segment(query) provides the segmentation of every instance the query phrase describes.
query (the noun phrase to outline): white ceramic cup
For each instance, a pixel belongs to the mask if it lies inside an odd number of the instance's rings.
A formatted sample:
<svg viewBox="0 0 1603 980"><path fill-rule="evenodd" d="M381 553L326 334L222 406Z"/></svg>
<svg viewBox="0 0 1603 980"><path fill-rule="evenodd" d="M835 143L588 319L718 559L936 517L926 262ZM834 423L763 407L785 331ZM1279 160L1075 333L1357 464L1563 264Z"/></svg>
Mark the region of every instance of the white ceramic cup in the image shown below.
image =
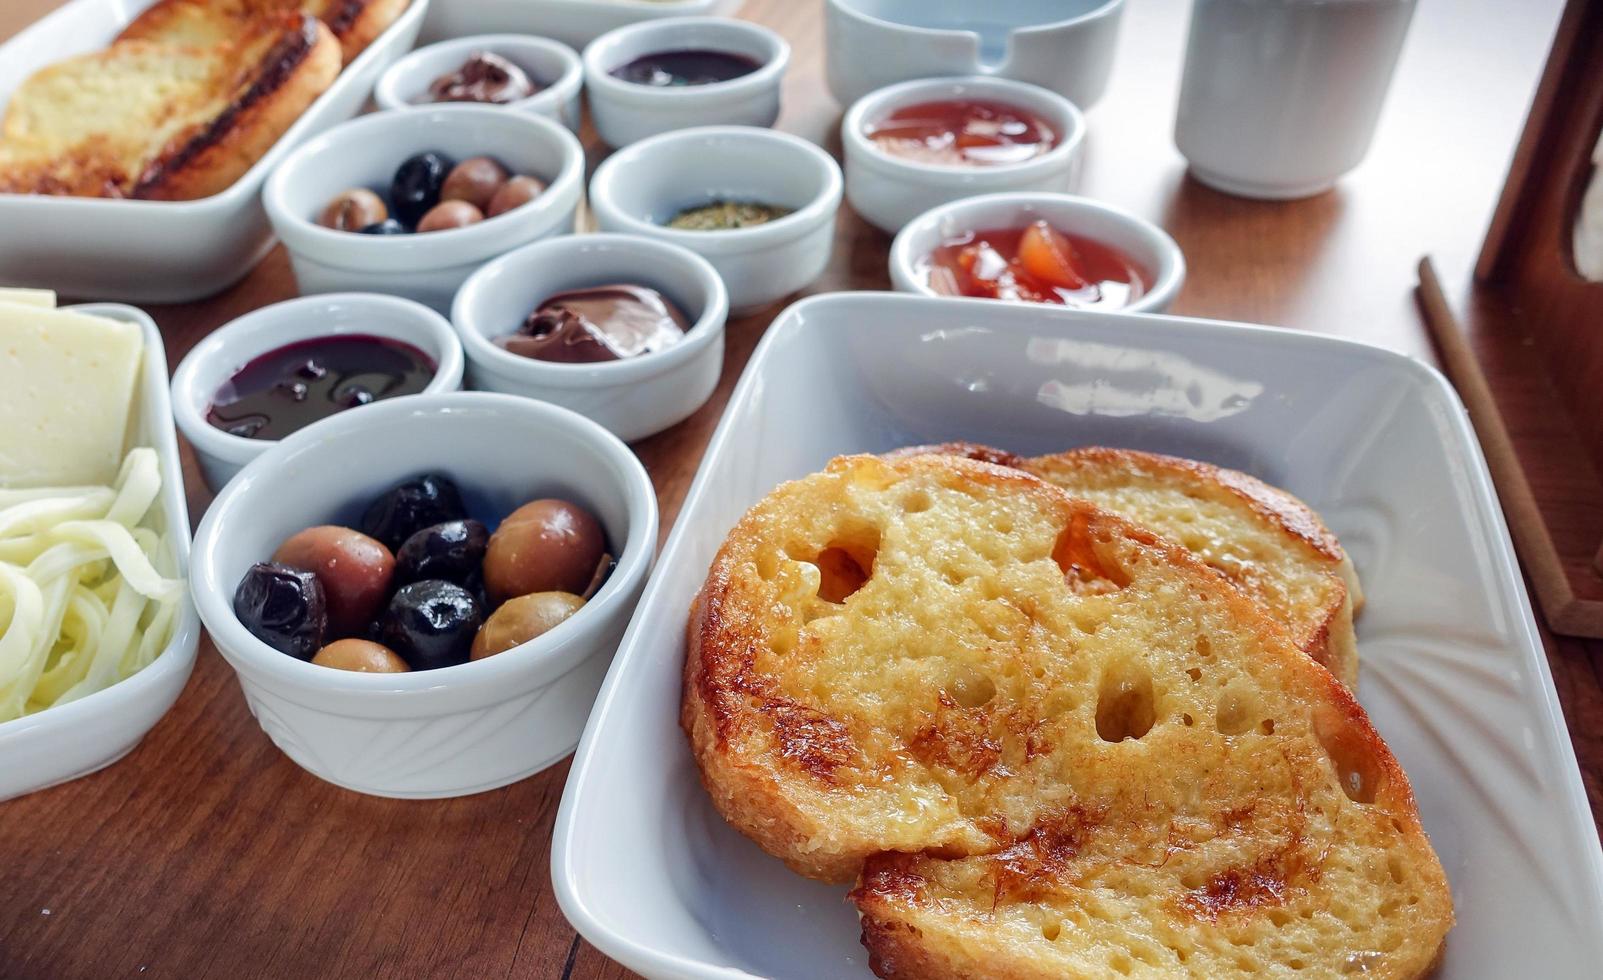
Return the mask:
<svg viewBox="0 0 1603 980"><path fill-rule="evenodd" d="M779 115L781 82L790 58L790 47L777 33L754 23L715 17L677 17L643 21L618 28L594 40L583 52L586 87L596 131L609 146L621 147L656 134L697 126L716 125L771 126ZM673 50L708 50L728 52L753 59L760 67L745 76L708 84L668 87L641 85L615 77L611 72L644 55Z"/></svg>
<svg viewBox="0 0 1603 980"><path fill-rule="evenodd" d="M1174 137L1196 180L1227 193L1251 198L1290 199L1321 193L1361 161L1369 148L1416 0L1197 0L1193 8Z"/></svg>
<svg viewBox="0 0 1603 980"><path fill-rule="evenodd" d="M532 96L498 107L545 116L562 123L577 134L580 126L580 94L583 83L583 68L577 52L565 45L546 38L514 34L494 34L459 38L423 47L409 53L384 72L373 92L374 101L383 110L409 109L437 104L427 100L432 81L459 68L472 54L483 52L499 55L525 71L539 88Z"/></svg>
<svg viewBox="0 0 1603 980"><path fill-rule="evenodd" d="M994 228L1015 228L1043 219L1061 231L1090 238L1120 250L1151 276L1149 287L1139 299L1114 313L1161 312L1169 307L1185 281L1185 261L1179 247L1162 228L1136 215L1092 199L1069 195L1022 192L990 194L959 200L934 208L910 222L893 240L889 257L889 271L895 291L942 297L929 284L919 265L939 245L966 232Z"/></svg>
<svg viewBox="0 0 1603 980"><path fill-rule="evenodd" d="M458 390L465 370L462 348L448 321L438 313L414 301L378 294L348 293L302 297L261 307L224 325L198 342L179 364L171 383L172 413L178 428L195 449L205 483L214 491L220 490L242 467L277 444L278 440L245 438L216 428L205 419L215 394L241 368L258 357L291 343L322 337L357 334L377 336L400 341L421 350L435 362L436 372L423 391L428 395ZM373 406L362 406L348 411L365 411Z"/></svg>
<svg viewBox="0 0 1603 980"><path fill-rule="evenodd" d="M337 415L289 436L250 464L218 495L196 532L189 577L195 604L218 650L235 670L248 705L263 730L292 760L318 777L359 792L395 797L428 798L465 795L501 786L542 770L572 750L654 560L657 534L656 494L642 465L627 446L594 423L555 405L501 394L457 393L399 398ZM592 600L552 631L493 657L433 670L370 674L323 667L279 652L252 635L234 614L231 597L249 566L267 559L284 539L309 525L354 523L370 500L395 484L428 471L445 472L459 484L469 513L491 525L531 498L571 499L597 516L618 563Z"/></svg>
<svg viewBox="0 0 1603 980"><path fill-rule="evenodd" d="M538 398L579 412L628 442L664 430L689 416L709 398L721 374L728 301L724 284L708 261L679 245L632 235L588 234L553 238L524 247L492 261L469 278L457 295L451 316L468 358L468 380L474 388ZM540 303L561 290L625 282L656 289L685 315L691 326L682 339L671 347L625 360L582 364L548 362L515 354L493 343L493 339L513 332Z"/></svg>
<svg viewBox="0 0 1603 980"><path fill-rule="evenodd" d="M882 88L858 100L846 114L841 127L847 200L858 214L878 228L894 234L916 216L938 205L977 194L1010 191L1066 192L1073 190L1079 173L1080 151L1086 128L1082 113L1063 96L1038 86L994 77L975 77L916 79ZM957 99L981 99L1006 103L1035 114L1052 127L1059 140L1047 153L1023 162L990 166L971 166L934 164L885 153L866 134L866 128L906 105Z"/></svg>
<svg viewBox="0 0 1603 980"><path fill-rule="evenodd" d="M299 290L304 294L356 291L387 293L413 299L446 313L459 285L485 261L532 241L572 231L583 184L584 156L577 138L560 124L540 116L473 104L441 104L404 112L375 113L347 122L298 147L268 178L262 200L275 231L288 250ZM511 171L543 179L549 186L536 199L505 213L465 227L419 234L381 236L334 230L317 224L317 215L331 198L352 187L387 188L397 167L410 156L432 149L457 160L481 154L496 158Z"/></svg>
<svg viewBox="0 0 1603 980"><path fill-rule="evenodd" d="M709 260L726 285L732 314L749 313L774 303L813 282L827 266L832 251L836 216L843 193L841 170L830 155L804 138L767 129L731 126L697 128L660 134L616 151L597 168L590 185L589 204L602 231L629 233L681 245ZM716 199L760 203L792 209L790 214L753 227L713 231L685 230L667 227L667 222L682 209L708 203Z"/></svg>

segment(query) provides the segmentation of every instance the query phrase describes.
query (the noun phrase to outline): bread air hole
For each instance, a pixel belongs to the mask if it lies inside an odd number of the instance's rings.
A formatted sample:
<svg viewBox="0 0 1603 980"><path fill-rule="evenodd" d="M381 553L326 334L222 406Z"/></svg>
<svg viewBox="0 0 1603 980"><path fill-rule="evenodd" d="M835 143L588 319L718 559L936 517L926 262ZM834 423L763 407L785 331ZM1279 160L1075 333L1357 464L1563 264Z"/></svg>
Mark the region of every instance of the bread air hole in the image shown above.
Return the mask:
<svg viewBox="0 0 1603 980"><path fill-rule="evenodd" d="M1129 585L1131 578L1124 569L1104 555L1100 544L1091 534L1088 514L1077 513L1056 539L1051 557L1060 568L1070 589L1077 594L1104 594L1117 591Z"/></svg>
<svg viewBox="0 0 1603 980"><path fill-rule="evenodd" d="M982 707L995 698L997 689L992 678L976 670L965 668L946 686L945 691L950 698L963 708L971 709Z"/></svg>
<svg viewBox="0 0 1603 980"><path fill-rule="evenodd" d="M1362 733L1346 718L1328 710L1315 713L1314 728L1316 736L1330 758L1342 791L1353 801L1362 804L1374 803L1384 776Z"/></svg>
<svg viewBox="0 0 1603 980"><path fill-rule="evenodd" d="M1042 934L1043 938L1049 941L1056 941L1061 934L1061 922L1054 920L1049 920L1042 925Z"/></svg>
<svg viewBox="0 0 1603 980"><path fill-rule="evenodd" d="M1116 743L1128 738L1141 739L1152 728L1155 718L1155 700L1151 675L1134 664L1122 663L1111 665L1105 669L1100 683L1096 715L1096 731L1104 741Z"/></svg>
<svg viewBox="0 0 1603 980"><path fill-rule="evenodd" d="M819 597L826 601L839 604L862 587L871 577L880 544L880 534L877 528L866 527L845 532L838 536L813 560L820 572Z"/></svg>
<svg viewBox="0 0 1603 980"><path fill-rule="evenodd" d="M1256 697L1249 692L1227 687L1221 694L1217 707L1216 722L1217 731L1225 735L1240 735L1250 730L1257 724L1260 712Z"/></svg>

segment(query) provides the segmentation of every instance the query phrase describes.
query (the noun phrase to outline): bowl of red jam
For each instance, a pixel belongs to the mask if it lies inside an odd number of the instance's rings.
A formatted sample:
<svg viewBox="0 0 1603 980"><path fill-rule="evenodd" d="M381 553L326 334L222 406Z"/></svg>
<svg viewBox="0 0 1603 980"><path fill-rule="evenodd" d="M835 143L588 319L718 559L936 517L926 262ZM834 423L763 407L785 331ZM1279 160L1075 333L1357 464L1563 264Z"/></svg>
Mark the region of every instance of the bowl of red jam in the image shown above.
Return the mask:
<svg viewBox="0 0 1603 980"><path fill-rule="evenodd" d="M877 90L854 103L842 121L846 196L853 209L873 225L893 234L918 215L941 204L978 194L1013 191L1068 192L1078 180L1085 123L1080 111L1064 97L1046 89L1004 78L976 77L918 79Z"/></svg>
<svg viewBox="0 0 1603 980"><path fill-rule="evenodd" d="M713 17L683 17L639 22L612 30L592 42L583 52L586 92L596 130L605 143L618 148L662 132L713 124L769 127L777 118L780 106L780 84L790 56L789 46L776 32L749 22Z"/></svg>
<svg viewBox="0 0 1603 980"><path fill-rule="evenodd" d="M1126 211L1096 201L1064 194L1017 193L984 195L933 208L907 225L893 240L889 261L891 279L896 290L935 296L1046 304L1107 312L1160 312L1167 309L1184 283L1185 263L1177 243L1157 225Z"/></svg>
<svg viewBox="0 0 1603 980"><path fill-rule="evenodd" d="M456 335L446 318L416 301L376 294L348 293L305 297L266 306L228 323L198 343L178 366L171 383L176 424L196 450L206 484L217 491L240 469L283 438L333 416L391 399L457 390L461 385L465 361Z"/></svg>

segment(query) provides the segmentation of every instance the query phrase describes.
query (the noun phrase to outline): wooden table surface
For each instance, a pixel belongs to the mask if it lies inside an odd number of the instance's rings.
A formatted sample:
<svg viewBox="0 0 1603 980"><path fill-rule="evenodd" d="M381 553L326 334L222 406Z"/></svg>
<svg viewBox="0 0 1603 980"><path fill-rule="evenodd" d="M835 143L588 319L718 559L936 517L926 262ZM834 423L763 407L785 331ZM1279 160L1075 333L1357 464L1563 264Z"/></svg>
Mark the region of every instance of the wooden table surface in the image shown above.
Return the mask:
<svg viewBox="0 0 1603 980"><path fill-rule="evenodd" d="M174 709L127 759L101 773L0 806L0 977L617 977L630 975L575 936L557 906L548 875L550 835L567 763L505 789L451 801L405 802L363 797L318 781L282 756L251 719L229 669L206 640L192 680ZM1414 263L1429 251L1449 282L1462 282L1474 261L1557 17L1560 0L1424 0L1416 16L1374 149L1364 164L1332 193L1290 204L1253 203L1217 194L1187 179L1171 136L1187 18L1185 0L1130 0L1109 93L1091 112L1084 193L1141 213L1167 227L1185 251L1191 274L1174 312L1282 325L1349 336L1430 358L1413 297ZM747 0L743 15L778 29L795 46L780 126L837 150L840 113L823 84L822 0ZM777 309L730 322L724 377L711 402L690 420L636 446L656 482L666 534L738 373ZM1549 639L1549 657L1594 810L1603 814L1603 644ZM247 310L295 295L285 256L278 249L236 288L202 303L150 309L163 328L173 365L204 334ZM832 263L811 291L887 288L887 237L843 212ZM57 0L6 0L0 7L0 40L57 5ZM210 499L186 455L192 515L197 521ZM587 132L592 165L606 152Z"/></svg>

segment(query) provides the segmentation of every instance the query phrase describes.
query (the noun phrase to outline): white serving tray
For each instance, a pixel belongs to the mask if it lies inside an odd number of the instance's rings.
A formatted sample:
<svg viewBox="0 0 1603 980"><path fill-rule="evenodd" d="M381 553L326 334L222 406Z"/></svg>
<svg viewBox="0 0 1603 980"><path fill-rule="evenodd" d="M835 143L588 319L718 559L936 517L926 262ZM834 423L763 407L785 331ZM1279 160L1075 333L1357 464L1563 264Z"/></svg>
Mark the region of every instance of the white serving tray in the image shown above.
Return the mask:
<svg viewBox="0 0 1603 980"><path fill-rule="evenodd" d="M243 277L270 249L274 240L258 194L267 174L296 144L360 112L381 72L412 47L431 0L412 0L410 7L353 62L248 172L224 192L196 201L172 202L0 194L0 286L46 287L74 297L143 302L183 302L215 294ZM35 71L70 56L103 48L135 17L156 0L72 0L0 46L0 114L13 91Z"/></svg>
<svg viewBox="0 0 1603 980"><path fill-rule="evenodd" d="M169 645L143 670L110 687L68 703L0 724L0 801L83 776L118 761L132 749L176 701L190 675L196 658L200 632L196 610L186 593ZM158 500L177 577L187 582L191 532L174 424L170 408L167 365L162 338L153 320L140 309L116 304L86 304L70 309L140 324L145 343L133 444L156 448L163 484Z"/></svg>
<svg viewBox="0 0 1603 980"><path fill-rule="evenodd" d="M686 612L717 546L742 512L779 482L819 469L831 455L958 439L1034 454L1098 443L1185 455L1241 469L1290 489L1322 513L1355 560L1368 600L1357 627L1363 667L1359 696L1411 779L1427 829L1452 882L1459 922L1448 937L1442 978L1596 978L1603 959L1603 854L1501 512L1460 401L1437 371L1399 354L1335 338L1217 322L873 293L816 296L793 305L769 328L730 401L590 718L561 804L552 854L555 893L572 924L603 952L651 978L864 978L870 976L845 889L802 880L726 826L708 802L678 722Z"/></svg>
<svg viewBox="0 0 1603 980"><path fill-rule="evenodd" d="M559 41L579 50L608 30L638 21L665 17L731 15L741 6L741 0L438 0L423 26L422 39L424 43L471 35L506 33L532 34Z"/></svg>

